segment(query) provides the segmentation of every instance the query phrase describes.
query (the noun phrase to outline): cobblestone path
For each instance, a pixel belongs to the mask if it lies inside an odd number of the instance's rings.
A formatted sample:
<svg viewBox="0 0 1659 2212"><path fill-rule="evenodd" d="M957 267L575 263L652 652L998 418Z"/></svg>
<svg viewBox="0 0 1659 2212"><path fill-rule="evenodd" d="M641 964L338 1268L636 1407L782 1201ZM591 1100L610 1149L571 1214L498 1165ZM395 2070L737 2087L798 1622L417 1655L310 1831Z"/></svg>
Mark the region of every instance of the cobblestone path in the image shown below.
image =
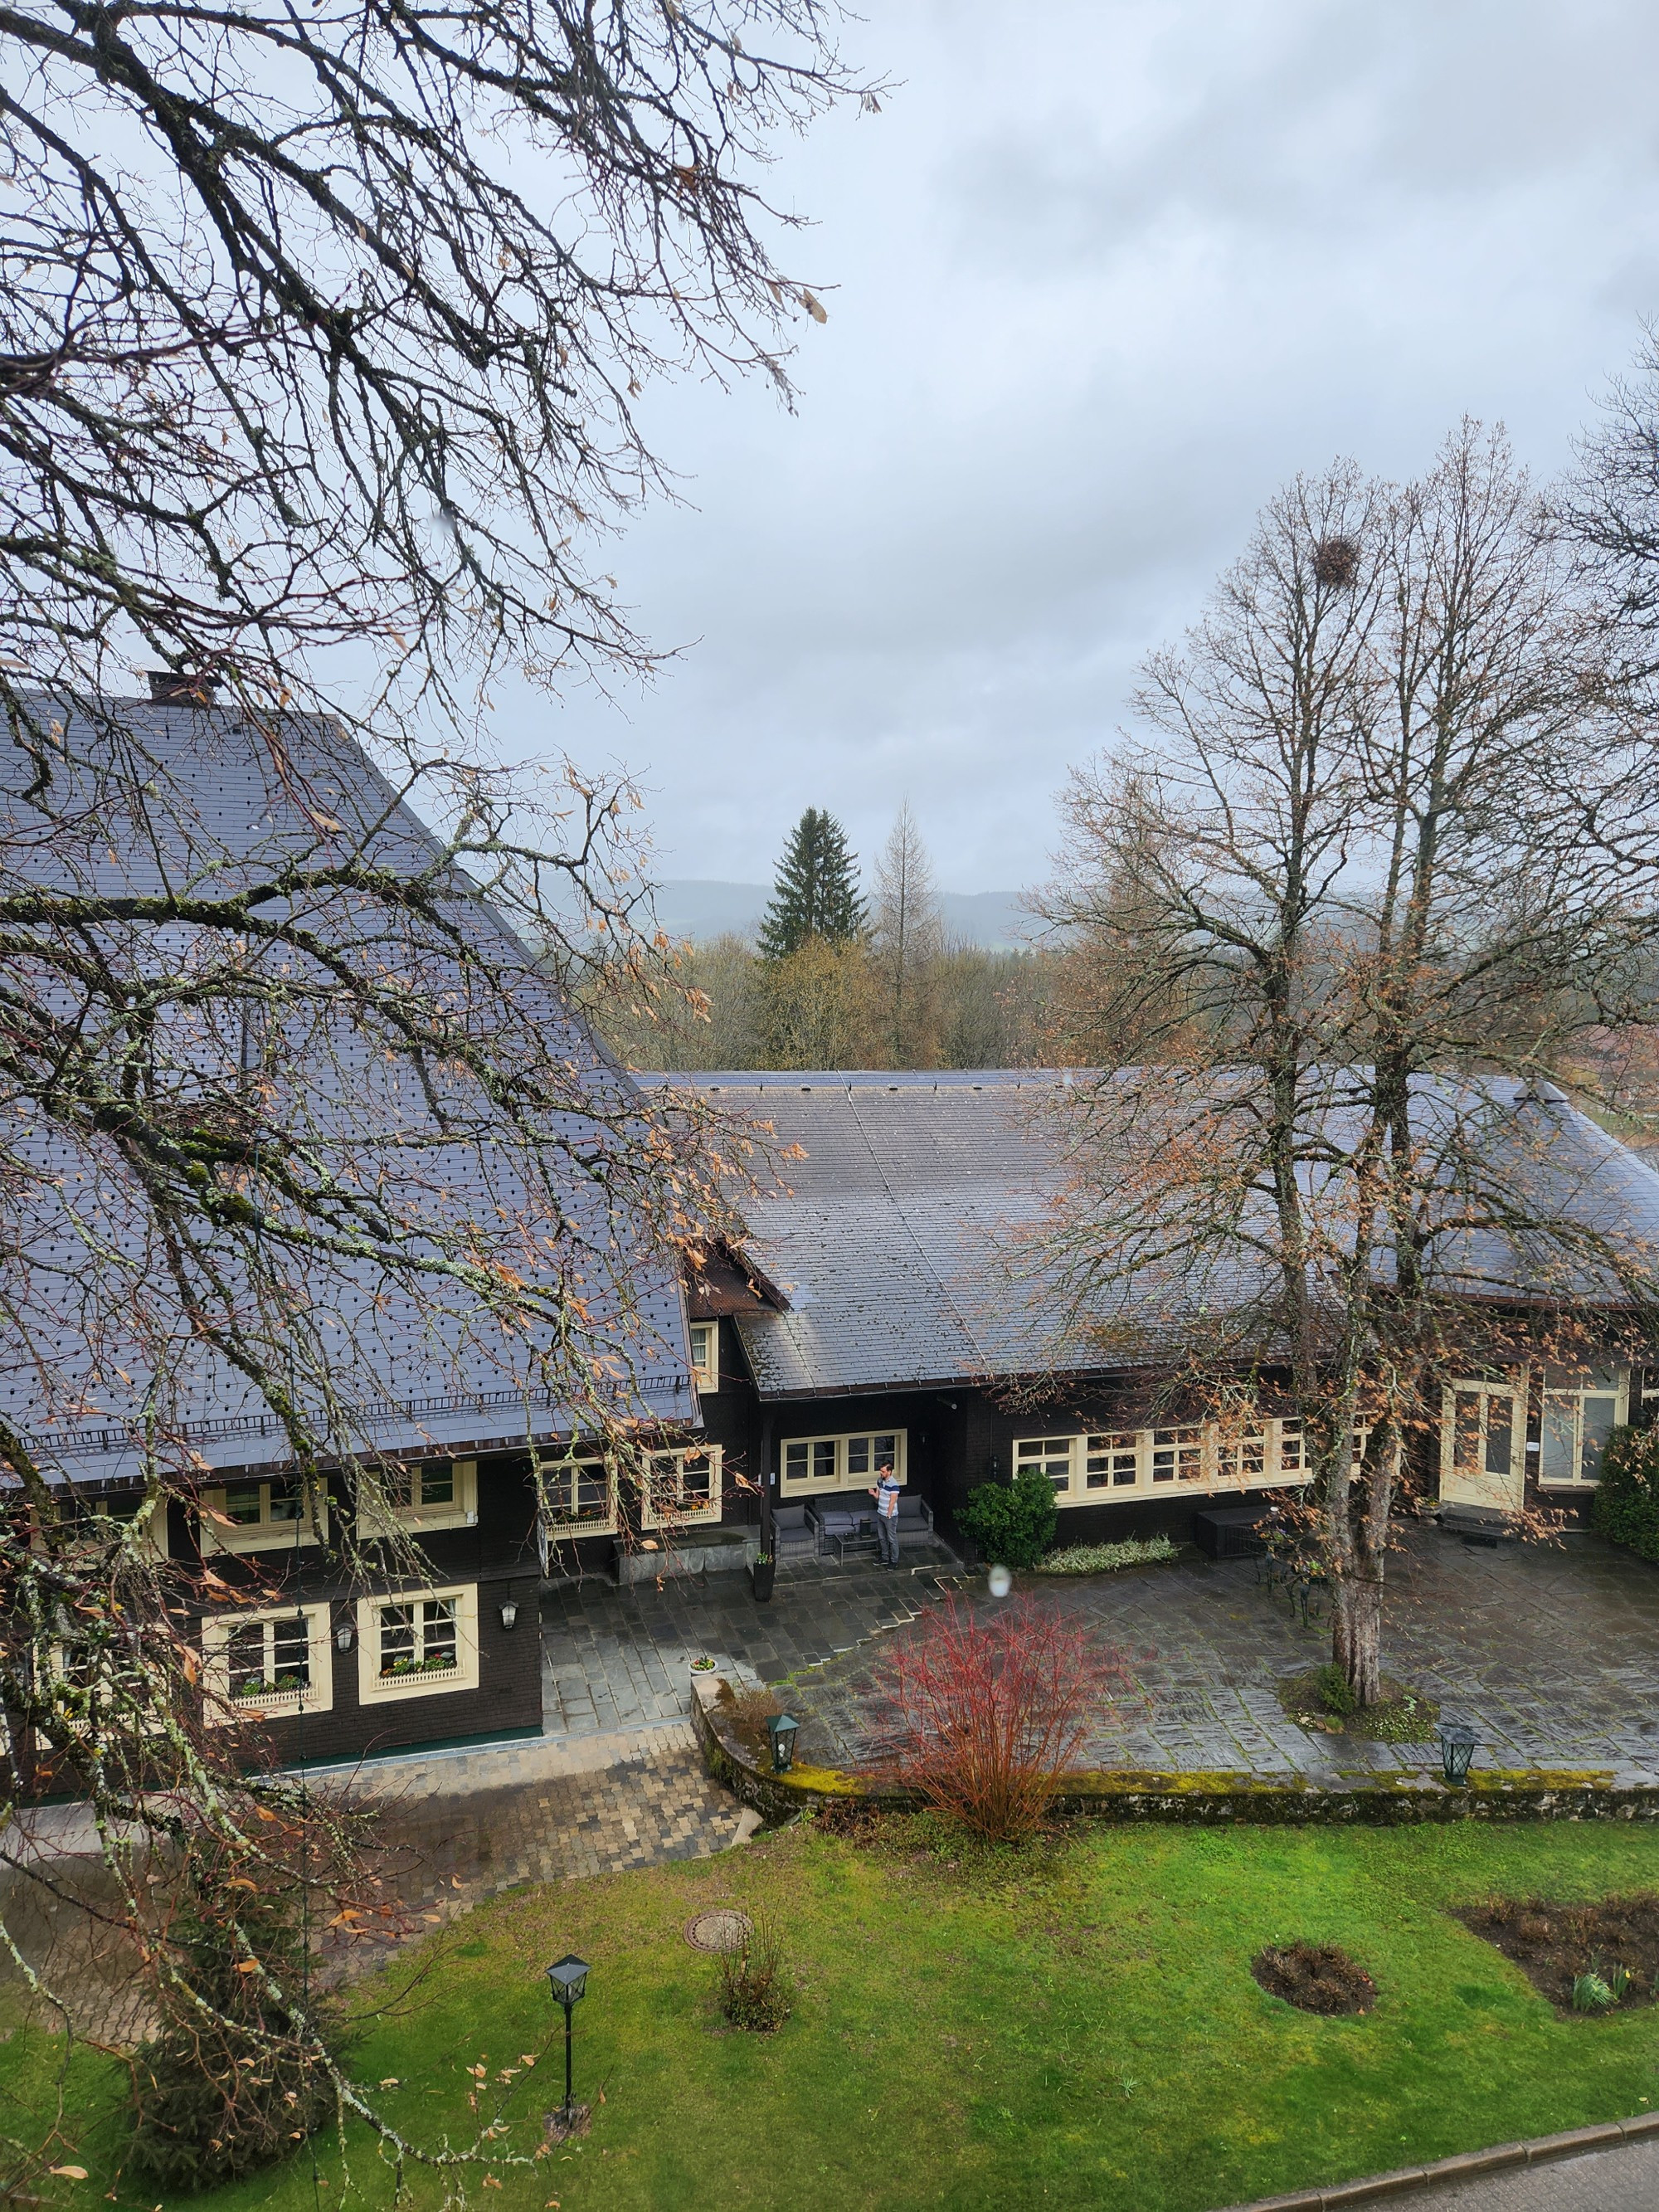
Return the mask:
<svg viewBox="0 0 1659 2212"><path fill-rule="evenodd" d="M566 1757L538 1776L457 1790L450 1775L404 1772L388 1790L374 1770L365 1770L353 1794L373 1795L386 1893L399 1899L415 1933L447 1922L484 1899L522 1884L556 1882L716 1854L746 1838L757 1820L706 1776L686 1723L676 1728L637 1732L616 1759L617 1742L596 1740L588 1761ZM389 1947L373 1940L355 1945L349 1971L358 1974L382 1961Z"/></svg>

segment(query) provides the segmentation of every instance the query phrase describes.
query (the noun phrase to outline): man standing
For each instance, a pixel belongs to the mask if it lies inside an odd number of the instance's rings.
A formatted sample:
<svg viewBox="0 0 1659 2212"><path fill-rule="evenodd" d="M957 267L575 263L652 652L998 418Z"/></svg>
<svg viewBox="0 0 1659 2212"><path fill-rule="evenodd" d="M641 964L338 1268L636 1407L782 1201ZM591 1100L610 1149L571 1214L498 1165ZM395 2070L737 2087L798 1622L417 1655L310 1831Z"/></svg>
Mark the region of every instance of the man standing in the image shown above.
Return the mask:
<svg viewBox="0 0 1659 2212"><path fill-rule="evenodd" d="M878 1481L869 1492L878 1500L876 1522L881 1565L896 1569L899 1564L898 1522L898 1503L902 1486L890 1466L884 1463L878 1471Z"/></svg>

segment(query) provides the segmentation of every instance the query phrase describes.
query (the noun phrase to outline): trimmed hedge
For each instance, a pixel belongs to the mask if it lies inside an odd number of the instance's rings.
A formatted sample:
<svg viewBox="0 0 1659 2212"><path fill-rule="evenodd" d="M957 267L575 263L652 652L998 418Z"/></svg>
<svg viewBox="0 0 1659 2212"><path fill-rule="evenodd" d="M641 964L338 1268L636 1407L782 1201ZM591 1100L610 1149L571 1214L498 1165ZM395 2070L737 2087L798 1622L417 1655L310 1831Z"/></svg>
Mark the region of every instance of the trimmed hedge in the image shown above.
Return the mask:
<svg viewBox="0 0 1659 2212"><path fill-rule="evenodd" d="M1058 1520L1058 1509L1052 1482L1039 1468L1019 1469L1010 1484L988 1483L969 1492L962 1513L963 1523L984 1559L1014 1569L1035 1568L1052 1543Z"/></svg>
<svg viewBox="0 0 1659 2212"><path fill-rule="evenodd" d="M1659 1561L1659 1427L1639 1429L1626 1425L1613 1429L1602 1455L1600 1478L1591 1510L1592 1526L1600 1533L1650 1560Z"/></svg>

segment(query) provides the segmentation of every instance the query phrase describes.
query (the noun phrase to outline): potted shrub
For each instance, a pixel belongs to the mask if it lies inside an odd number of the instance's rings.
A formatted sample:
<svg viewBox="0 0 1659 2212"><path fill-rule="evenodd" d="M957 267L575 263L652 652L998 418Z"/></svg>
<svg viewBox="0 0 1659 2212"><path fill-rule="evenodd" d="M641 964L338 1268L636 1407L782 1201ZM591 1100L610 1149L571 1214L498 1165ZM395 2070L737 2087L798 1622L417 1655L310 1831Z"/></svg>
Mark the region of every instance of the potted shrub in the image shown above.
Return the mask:
<svg viewBox="0 0 1659 2212"><path fill-rule="evenodd" d="M769 1601L773 1595L775 1565L775 1555L763 1552L757 1555L750 1568L753 1595L757 1601Z"/></svg>

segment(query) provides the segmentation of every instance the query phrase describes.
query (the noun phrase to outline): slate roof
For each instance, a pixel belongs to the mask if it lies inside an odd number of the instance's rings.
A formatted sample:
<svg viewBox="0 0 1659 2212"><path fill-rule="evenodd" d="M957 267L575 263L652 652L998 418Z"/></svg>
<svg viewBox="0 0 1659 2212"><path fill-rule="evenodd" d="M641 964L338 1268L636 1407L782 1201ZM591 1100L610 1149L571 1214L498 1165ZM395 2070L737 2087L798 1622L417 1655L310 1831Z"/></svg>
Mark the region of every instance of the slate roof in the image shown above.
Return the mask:
<svg viewBox="0 0 1659 2212"><path fill-rule="evenodd" d="M939 1072L728 1072L640 1079L687 1086L773 1130L775 1148L800 1148L775 1170L786 1188L743 1203L752 1237L746 1249L788 1296L788 1311L752 1308L736 1321L763 1398L782 1399L1006 1379L1044 1372L1053 1362L1057 1302L1042 1284L1011 1281L1001 1256L1042 1220L1062 1176L1053 1118L1034 1110L1073 1079L1064 1072L981 1070ZM1516 1084L1488 1085L1491 1103L1522 1113L1526 1171L1547 1186L1548 1202L1659 1255L1659 1176L1565 1103L1547 1109L1519 1097ZM1154 1365L1171 1337L1203 1311L1247 1300L1255 1284L1244 1267L1197 1285L1165 1284L1145 1300L1142 1354L1122 1365ZM1545 1273L1489 1237L1469 1241L1456 1262L1470 1296L1542 1293ZM1571 1287L1584 1300L1619 1302L1616 1284L1582 1278ZM1132 1319L1142 1286L1131 1285L1115 1303ZM1458 1095L1444 1086L1425 1088L1443 1099Z"/></svg>
<svg viewBox="0 0 1659 2212"><path fill-rule="evenodd" d="M427 866L438 848L429 832L355 744L317 717L284 716L279 760L225 709L129 701L111 703L116 741L140 747L167 787L166 844L155 850L97 813L74 821L72 780L47 823L27 805L17 758L0 748L0 798L10 878L138 892L167 880L234 881L239 856L317 854L368 837L373 858L404 872ZM33 1442L49 1472L92 1484L132 1475L135 1428L154 1364L154 1347L121 1340L118 1315L100 1316L96 1343L78 1326L71 1295L47 1312L29 1287L54 1269L85 1276L93 1237L105 1237L129 1267L147 1266L146 1218L111 1152L39 1130L21 1141L41 1172L16 1231L29 1271L21 1285L29 1343L0 1342L0 1410ZM549 1398L527 1347L507 1337L454 1293L420 1308L365 1264L341 1261L320 1270L313 1291L362 1352L342 1369L354 1443L410 1452L527 1441L567 1430L571 1410ZM583 1285L593 1305L592 1338L620 1347L628 1329L627 1378L614 1386L618 1411L645 1419L696 1420L678 1271L647 1255L633 1277L638 1296L627 1323L597 1271ZM349 1024L336 1023L316 1054L301 1036L283 1042L311 1073L299 1082L320 1145L343 1133L384 1144L428 1110L406 1073ZM623 1112L641 1094L599 1048L495 909L464 889L454 910L496 971L517 969L513 996L574 1077L575 1097ZM281 1461L282 1427L243 1379L179 1323L178 1434L212 1468L243 1468ZM524 1201L508 1149L489 1146L488 1123L474 1122L476 1142L420 1155L433 1187L417 1197L456 1218L493 1224ZM573 1170L559 1200L576 1232L543 1261L544 1280L573 1280L571 1247L600 1249L614 1229L626 1241L630 1224L606 1220L588 1180ZM589 1147L611 1141L587 1113L567 1112L563 1128ZM70 751L104 739L102 732L72 726ZM457 969L454 993L471 988Z"/></svg>

